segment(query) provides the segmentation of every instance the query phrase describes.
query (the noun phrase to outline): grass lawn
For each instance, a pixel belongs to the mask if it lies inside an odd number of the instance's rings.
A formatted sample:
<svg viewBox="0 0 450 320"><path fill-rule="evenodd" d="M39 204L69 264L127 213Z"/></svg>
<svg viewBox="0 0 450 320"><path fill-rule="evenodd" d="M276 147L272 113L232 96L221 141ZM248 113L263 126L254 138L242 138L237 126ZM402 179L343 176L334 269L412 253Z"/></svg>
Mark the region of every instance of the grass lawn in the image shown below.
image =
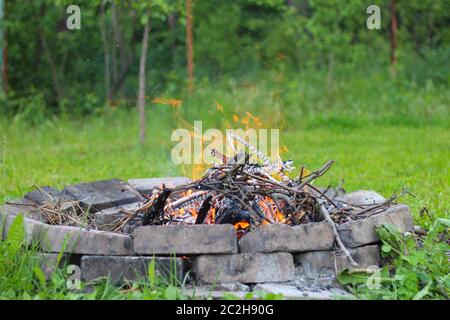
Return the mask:
<svg viewBox="0 0 450 320"><path fill-rule="evenodd" d="M158 119L149 115L148 144L142 148L137 142L137 118L131 113L88 119L81 123L64 120L49 122L33 128L26 127L23 123L3 123L1 130L1 167L0 202L21 196L33 189L34 184L62 187L68 184L118 177L124 179L131 178L191 174L170 161L170 151L174 144L170 140L171 126L167 125L171 117L170 113L158 112ZM280 131L280 138L289 150L282 157L293 159L298 169L302 163L310 170L320 167L328 158L336 160L334 167L316 183L325 186L329 184L336 186L343 178L345 190L372 189L387 197L406 186L416 197L405 196L401 201L410 205L417 223L427 226L429 222L427 216L419 217L420 208L426 207L434 217L449 217L449 196L450 129L430 126L417 128L391 125L348 129L341 127L295 128L291 127Z"/></svg>
<svg viewBox="0 0 450 320"><path fill-rule="evenodd" d="M0 119L0 203L22 196L33 189L33 185L63 187L70 184L115 178L123 179L180 175L192 176L192 168L177 166L171 160L170 154L175 142L171 142L171 133L175 129L202 119L204 131L209 128L240 127L247 111L260 117L263 127L280 129L281 144L289 149L281 155L283 159L293 159L298 171L302 164L309 170L317 169L329 159L336 160L335 165L315 183L322 186L337 186L344 178L346 190L373 189L387 197L406 186L415 197L407 196L399 200L410 205L416 224L429 228L437 217L450 218L450 199L449 194L450 132L448 121L448 104L450 92L445 86L418 88L373 78L367 79L363 77L337 82L332 90L327 93L320 78L309 78L305 82L285 81L240 88L237 84L222 88L205 86L197 90L196 94L185 99L179 109L164 105L148 104L147 141L143 147L138 143L138 119L135 111L109 108L84 118L64 116L53 117L34 108L31 100L26 113ZM107 283L96 287L94 294L78 295L67 291L63 277L52 284L37 281L33 274L36 263L30 261L32 253L23 248L16 253L6 241L0 241L0 274L5 275L0 282L0 298L79 299L172 299L182 294L171 286L163 285L155 287L145 285L139 290L125 293ZM426 297L449 297L441 288L450 287L445 252L449 246L434 240L438 238L437 231L432 234L426 246L419 250L413 249L407 259L400 257L394 262L397 273L392 275L393 285L386 284L379 293L369 292L367 297L387 299L409 299L415 297L433 277L433 294ZM428 208L428 214L420 214L422 208ZM234 117L239 117L239 123L233 123Z"/></svg>

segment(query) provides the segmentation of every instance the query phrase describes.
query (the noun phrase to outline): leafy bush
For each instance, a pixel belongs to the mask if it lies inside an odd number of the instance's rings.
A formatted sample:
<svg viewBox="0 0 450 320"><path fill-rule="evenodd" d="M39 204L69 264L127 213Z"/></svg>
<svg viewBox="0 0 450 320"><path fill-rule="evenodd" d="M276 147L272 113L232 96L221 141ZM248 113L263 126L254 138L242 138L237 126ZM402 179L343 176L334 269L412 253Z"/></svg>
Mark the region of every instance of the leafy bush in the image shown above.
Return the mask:
<svg viewBox="0 0 450 320"><path fill-rule="evenodd" d="M344 271L338 277L340 283L349 287L358 298L367 299L450 299L450 265L446 253L450 251L448 231L450 220L440 218L436 220L427 236L422 238L410 234L402 235L393 225L384 225L378 228L377 232L382 242L381 253L386 262L385 266L374 273L355 272Z"/></svg>

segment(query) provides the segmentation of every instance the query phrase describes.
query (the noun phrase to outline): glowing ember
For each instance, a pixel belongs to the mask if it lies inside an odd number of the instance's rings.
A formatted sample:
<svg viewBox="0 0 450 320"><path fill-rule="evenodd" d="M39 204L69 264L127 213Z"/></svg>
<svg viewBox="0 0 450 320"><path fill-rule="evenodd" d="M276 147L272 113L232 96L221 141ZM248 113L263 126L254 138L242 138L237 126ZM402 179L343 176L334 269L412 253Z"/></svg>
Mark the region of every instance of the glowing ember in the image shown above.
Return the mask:
<svg viewBox="0 0 450 320"><path fill-rule="evenodd" d="M243 230L247 229L250 225L247 221L240 221L234 224L234 228L237 230Z"/></svg>

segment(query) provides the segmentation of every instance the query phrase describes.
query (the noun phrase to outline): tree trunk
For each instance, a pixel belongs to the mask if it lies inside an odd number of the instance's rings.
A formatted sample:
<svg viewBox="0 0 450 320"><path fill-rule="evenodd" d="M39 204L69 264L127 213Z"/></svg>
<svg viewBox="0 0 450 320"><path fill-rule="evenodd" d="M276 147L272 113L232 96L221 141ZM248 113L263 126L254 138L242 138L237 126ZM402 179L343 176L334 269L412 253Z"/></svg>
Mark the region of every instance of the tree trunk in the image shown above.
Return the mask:
<svg viewBox="0 0 450 320"><path fill-rule="evenodd" d="M104 71L105 93L105 102L109 103L111 96L111 87L110 64L110 54L108 44L106 31L105 10L105 0L103 0L101 4L100 11L100 25L101 37L103 45L104 55Z"/></svg>
<svg viewBox="0 0 450 320"><path fill-rule="evenodd" d="M190 94L194 88L194 83L193 74L194 70L193 43L193 33L192 31L193 27L192 22L193 18L192 11L192 0L186 0L186 35L187 57L188 79L188 89Z"/></svg>
<svg viewBox="0 0 450 320"><path fill-rule="evenodd" d="M123 36L120 24L120 13L117 8L113 0L111 5L112 13L112 25L114 41L114 50L118 49L119 53L119 74L123 74L127 68L127 64L130 59L128 57L125 45L123 40Z"/></svg>
<svg viewBox="0 0 450 320"><path fill-rule="evenodd" d="M170 13L168 17L168 23L169 31L171 35L172 41L171 49L172 59L172 67L175 68L176 56L176 35L175 30L177 17L176 13Z"/></svg>
<svg viewBox="0 0 450 320"><path fill-rule="evenodd" d="M64 97L64 93L62 83L59 76L57 67L52 56L52 54L49 47L47 39L43 30L40 34L41 44L43 48L45 56L49 65L54 86L58 99L59 103Z"/></svg>
<svg viewBox="0 0 450 320"><path fill-rule="evenodd" d="M397 72L397 58L396 54L397 44L397 31L398 27L397 18L397 0L391 0L390 3L391 24L390 27L390 38L391 52L390 56L391 72L392 77L396 78Z"/></svg>
<svg viewBox="0 0 450 320"><path fill-rule="evenodd" d="M138 101L138 106L140 122L140 133L139 135L140 139L140 143L143 145L145 141L146 117L145 119L145 92L146 70L146 65L148 46L148 37L150 30L149 21L145 27L143 36L141 53L139 71L139 78Z"/></svg>
<svg viewBox="0 0 450 320"><path fill-rule="evenodd" d="M7 57L7 46L6 35L5 22L4 22L6 14L6 8L4 0L0 0L0 58L1 86L5 94L8 89L8 80Z"/></svg>

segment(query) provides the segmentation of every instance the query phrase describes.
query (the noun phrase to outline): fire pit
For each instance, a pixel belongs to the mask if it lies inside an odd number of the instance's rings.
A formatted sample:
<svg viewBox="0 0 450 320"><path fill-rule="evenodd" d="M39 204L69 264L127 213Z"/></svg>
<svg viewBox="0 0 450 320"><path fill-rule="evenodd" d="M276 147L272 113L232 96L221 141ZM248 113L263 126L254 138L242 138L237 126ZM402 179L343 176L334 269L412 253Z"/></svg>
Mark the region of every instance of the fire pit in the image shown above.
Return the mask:
<svg viewBox="0 0 450 320"><path fill-rule="evenodd" d="M292 161L271 161L256 149L237 136L233 137L259 157L260 163L250 163L248 154L239 152L230 158L213 149L212 154L218 161L200 179L193 181L183 177L139 179L132 179L126 183L117 179L69 186L61 191L48 187L38 188L21 199L8 202L0 208L0 212L4 217L3 239L5 238L16 214L25 213L25 228L28 240L38 243L46 262L56 260L57 253L64 249L66 258L81 267L82 278L87 282L109 275L114 282L119 283L147 275L147 265L153 258L159 274L175 274L181 281L187 273L190 281L197 284L221 284L220 290L259 290L275 293L281 293L293 298L326 298L330 296L330 288L339 287L335 280L336 274L345 269L380 266L379 240L374 227L387 223L394 225L404 232L414 229L408 206L395 204L395 200L407 191L386 199L372 191L344 192L342 188L321 188L312 184L330 169L334 162L330 160L319 169L308 174L303 166L296 177L291 178L288 173L294 169ZM49 275L52 270L50 262L44 267Z"/></svg>

